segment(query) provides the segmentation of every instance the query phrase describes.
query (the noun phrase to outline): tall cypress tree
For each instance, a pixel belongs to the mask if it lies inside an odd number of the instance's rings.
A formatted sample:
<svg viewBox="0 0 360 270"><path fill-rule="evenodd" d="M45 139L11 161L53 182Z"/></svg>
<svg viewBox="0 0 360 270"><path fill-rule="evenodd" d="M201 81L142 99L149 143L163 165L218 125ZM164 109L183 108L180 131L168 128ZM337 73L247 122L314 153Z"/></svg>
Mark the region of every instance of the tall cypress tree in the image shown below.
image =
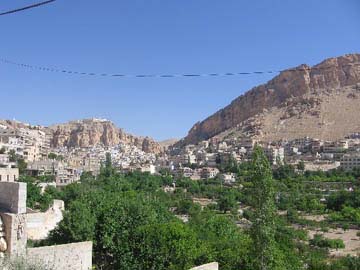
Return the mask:
<svg viewBox="0 0 360 270"><path fill-rule="evenodd" d="M253 188L252 193L254 212L251 230L251 236L253 240L253 270L268 270L281 269L281 264L278 259L278 251L275 239L276 225L275 221L276 217L275 196L275 189L273 180L271 167L262 149L258 146L256 146L253 154L251 166Z"/></svg>

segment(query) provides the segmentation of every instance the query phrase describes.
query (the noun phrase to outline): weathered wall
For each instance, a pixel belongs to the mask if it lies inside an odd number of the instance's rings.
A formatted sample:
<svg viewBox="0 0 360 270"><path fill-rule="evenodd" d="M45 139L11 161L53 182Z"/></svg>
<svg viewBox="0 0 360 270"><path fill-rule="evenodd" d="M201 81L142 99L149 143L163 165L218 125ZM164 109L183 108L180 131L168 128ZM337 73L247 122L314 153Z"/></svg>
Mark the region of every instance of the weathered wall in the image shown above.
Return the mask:
<svg viewBox="0 0 360 270"><path fill-rule="evenodd" d="M26 213L27 229L27 235L28 239L33 240L40 240L45 239L48 235L50 231L52 231L63 218L64 202L60 200L54 200L53 205L46 212L34 213Z"/></svg>
<svg viewBox="0 0 360 270"><path fill-rule="evenodd" d="M50 246L35 248L27 248L27 259L30 263L43 265L48 268L52 270L87 270L91 269L92 265L92 242L82 242L76 243L54 246Z"/></svg>
<svg viewBox="0 0 360 270"><path fill-rule="evenodd" d="M17 214L26 213L26 196L27 190L26 183L3 182L0 182L0 209L5 211L6 212Z"/></svg>
<svg viewBox="0 0 360 270"><path fill-rule="evenodd" d="M219 264L216 262L212 262L214 263L211 263L200 266L190 269L191 270L218 270L219 268Z"/></svg>
<svg viewBox="0 0 360 270"><path fill-rule="evenodd" d="M7 243L7 247L6 254L12 257L19 257L23 258L25 256L26 244L27 244L26 225L25 214L0 213L4 224L5 235L5 239Z"/></svg>
<svg viewBox="0 0 360 270"><path fill-rule="evenodd" d="M0 168L0 181L12 182L16 181L19 177L19 169L17 168Z"/></svg>

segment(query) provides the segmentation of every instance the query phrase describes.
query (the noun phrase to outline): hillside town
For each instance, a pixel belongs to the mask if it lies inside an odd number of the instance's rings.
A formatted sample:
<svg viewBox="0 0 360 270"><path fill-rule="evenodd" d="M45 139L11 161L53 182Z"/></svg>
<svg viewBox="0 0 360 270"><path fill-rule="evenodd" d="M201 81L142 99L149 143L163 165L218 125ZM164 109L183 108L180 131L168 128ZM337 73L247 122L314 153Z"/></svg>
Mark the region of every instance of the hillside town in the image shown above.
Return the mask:
<svg viewBox="0 0 360 270"><path fill-rule="evenodd" d="M128 1L86 1L26 0L20 1L1 1L0 106L0 270L360 270L360 60L360 0L335 1L235 1Z"/></svg>
<svg viewBox="0 0 360 270"><path fill-rule="evenodd" d="M226 183L234 183L236 175L223 172L221 168L232 162L241 163L250 160L255 145L261 145L267 157L273 166L288 164L296 165L300 163L304 165L304 170L315 171L326 171L337 168L345 170L352 170L360 167L360 133L353 133L339 141L326 141L307 137L294 140L284 140L270 143L258 141L249 137L231 137L220 140L215 137L201 142L195 145L191 144L181 147L171 146L160 153L146 153L136 146L123 142L110 146L105 146L101 143L85 147L54 147L52 134L46 131L45 127L26 125L19 128L0 125L0 181L17 181L19 174L16 161L20 159L24 161L25 168L20 168L31 176L37 177L41 176L51 177L58 187L79 181L82 173L88 172L96 176L100 173L101 166L104 164L107 152L111 155L113 166L120 172L140 171L156 174L166 171L175 177L187 177L193 180L208 179L218 177Z"/></svg>
<svg viewBox="0 0 360 270"><path fill-rule="evenodd" d="M333 169L340 168L344 170L352 170L360 167L359 159L360 147L360 133L354 133L341 140L337 141L326 141L307 137L294 140L285 140L274 142L263 142L250 138L233 138L220 141L216 139L212 139L198 143L197 145L187 145L181 149L172 149L172 152L177 152L177 154L171 156L169 159L174 166L185 173L183 174L193 179L206 178L202 171L213 171L220 173L216 168L228 164L230 160L240 163L251 160L252 152L255 145L261 145L270 163L274 166L284 164L298 165L301 161L305 166L304 170L315 171L327 171Z"/></svg>

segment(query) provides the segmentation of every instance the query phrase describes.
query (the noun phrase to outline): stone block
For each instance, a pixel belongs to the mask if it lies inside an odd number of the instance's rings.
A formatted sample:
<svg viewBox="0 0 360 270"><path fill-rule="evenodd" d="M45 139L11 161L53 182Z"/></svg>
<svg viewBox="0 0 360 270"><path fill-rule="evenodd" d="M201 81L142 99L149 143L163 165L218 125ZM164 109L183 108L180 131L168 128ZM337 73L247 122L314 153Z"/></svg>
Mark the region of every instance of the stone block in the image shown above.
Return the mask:
<svg viewBox="0 0 360 270"><path fill-rule="evenodd" d="M216 262L212 262L214 263L211 263L200 266L190 269L191 270L219 270L219 264Z"/></svg>
<svg viewBox="0 0 360 270"><path fill-rule="evenodd" d="M16 214L21 214L26 213L26 198L27 188L26 183L14 182L0 182L0 206L1 212L6 212Z"/></svg>
<svg viewBox="0 0 360 270"><path fill-rule="evenodd" d="M91 270L92 266L92 242L79 242L81 243L76 243L61 245L32 248L27 248L27 261L31 263L41 265L46 269L59 270Z"/></svg>

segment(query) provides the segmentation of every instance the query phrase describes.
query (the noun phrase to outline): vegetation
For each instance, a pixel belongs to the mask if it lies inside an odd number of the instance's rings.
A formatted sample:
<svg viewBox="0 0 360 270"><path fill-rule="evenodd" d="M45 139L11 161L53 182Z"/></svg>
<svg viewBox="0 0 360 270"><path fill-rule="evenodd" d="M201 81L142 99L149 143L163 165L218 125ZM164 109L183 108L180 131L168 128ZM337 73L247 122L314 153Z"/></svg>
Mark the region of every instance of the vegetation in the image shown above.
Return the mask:
<svg viewBox="0 0 360 270"><path fill-rule="evenodd" d="M80 183L71 184L59 190L48 186L42 194L38 183L50 180L24 176L20 179L28 183L28 206L40 210L45 210L55 198L64 200L66 205L64 219L45 241L32 243L36 246L92 240L94 244L93 260L96 269L164 269L176 270L185 269L212 261L218 261L224 270L263 270L304 269L304 264L310 270L356 269L359 264L359 259L350 257L328 260L328 249L339 249L344 247L342 240L332 240L317 236L309 240L305 229L295 229L292 225L318 227L325 231L335 222L342 226L348 224L357 226L359 221L358 216L359 198L357 189L353 192L344 191L344 187L349 183L356 188L357 172L347 173L339 171L324 173L302 171L301 166L296 169L290 165L284 164L272 170L261 149L256 148L251 162L239 164L233 161L228 165L224 164L223 171L236 173L237 177L236 183L232 186L224 186L220 179L194 181L185 178L176 180L176 190L172 193L165 193L162 187L174 184L174 180L168 172L158 176L139 173L120 174L112 167L111 156L107 155L99 176L95 177L89 173L83 173ZM321 222L306 220L301 216L305 214L328 213L328 219ZM329 193L326 202L321 201L328 185L336 185L338 192ZM207 198L211 204L201 206L194 202L194 198ZM250 226L242 226L242 217L250 221ZM176 215L186 215L189 222L184 222ZM287 209L285 215L277 215L283 209ZM243 216L238 214L239 208L243 208Z"/></svg>
<svg viewBox="0 0 360 270"><path fill-rule="evenodd" d="M270 165L261 149L257 146L254 151L252 163L252 169L253 175L252 180L253 184L252 193L252 198L254 210L252 218L253 223L250 232L250 234L253 240L253 253L252 262L254 270L278 269L282 268L275 239L275 229L276 231L275 222L276 215L275 200L275 192Z"/></svg>
<svg viewBox="0 0 360 270"><path fill-rule="evenodd" d="M19 169L19 173L22 174L24 173L27 167L27 163L25 161L21 156L17 155L15 151L14 150L10 150L8 154L9 156L9 161L12 162L16 162Z"/></svg>
<svg viewBox="0 0 360 270"><path fill-rule="evenodd" d="M340 239L327 239L322 236L323 235L317 234L315 234L313 239L310 240L310 244L314 246L316 246L322 248L340 249L345 248L344 242Z"/></svg>
<svg viewBox="0 0 360 270"><path fill-rule="evenodd" d="M46 178L42 178L38 179L28 176L20 176L20 177L19 181L27 183L27 207L44 211L48 209L51 205L54 199L61 197L61 192L56 189L55 187L51 186L46 187L43 193L41 192L41 188L39 185L41 182L46 181Z"/></svg>

